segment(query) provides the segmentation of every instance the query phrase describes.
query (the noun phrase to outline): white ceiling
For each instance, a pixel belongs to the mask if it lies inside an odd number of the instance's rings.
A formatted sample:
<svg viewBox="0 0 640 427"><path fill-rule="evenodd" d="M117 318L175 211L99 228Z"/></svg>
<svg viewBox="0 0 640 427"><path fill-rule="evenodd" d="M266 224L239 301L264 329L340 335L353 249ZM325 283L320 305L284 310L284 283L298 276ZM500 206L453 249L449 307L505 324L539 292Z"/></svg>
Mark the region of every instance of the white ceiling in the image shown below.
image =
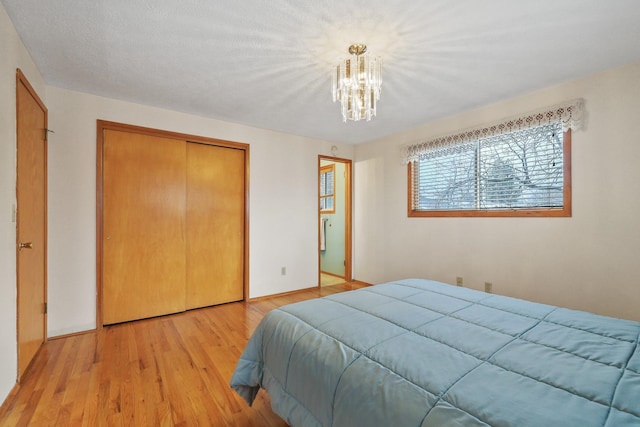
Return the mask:
<svg viewBox="0 0 640 427"><path fill-rule="evenodd" d="M1 0L46 81L50 85L193 114L342 143L354 144L380 138L430 121L640 59L640 0L625 0L245 0L241 1L199 0ZM377 115L371 122L342 122L338 104L331 102L331 70L353 42L367 43L369 52L383 58L383 88Z"/></svg>

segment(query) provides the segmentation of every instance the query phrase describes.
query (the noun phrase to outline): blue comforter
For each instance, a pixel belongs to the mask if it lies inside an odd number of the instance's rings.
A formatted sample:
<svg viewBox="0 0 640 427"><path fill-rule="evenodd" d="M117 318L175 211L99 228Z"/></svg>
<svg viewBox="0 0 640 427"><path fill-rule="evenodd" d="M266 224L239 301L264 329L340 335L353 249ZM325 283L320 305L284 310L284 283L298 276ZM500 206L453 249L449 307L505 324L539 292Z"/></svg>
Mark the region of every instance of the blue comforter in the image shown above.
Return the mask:
<svg viewBox="0 0 640 427"><path fill-rule="evenodd" d="M267 314L246 345L230 384L250 405L261 386L268 391L274 411L292 426L555 426L640 426L640 323L605 317L476 291L427 280L407 279L284 306Z"/></svg>

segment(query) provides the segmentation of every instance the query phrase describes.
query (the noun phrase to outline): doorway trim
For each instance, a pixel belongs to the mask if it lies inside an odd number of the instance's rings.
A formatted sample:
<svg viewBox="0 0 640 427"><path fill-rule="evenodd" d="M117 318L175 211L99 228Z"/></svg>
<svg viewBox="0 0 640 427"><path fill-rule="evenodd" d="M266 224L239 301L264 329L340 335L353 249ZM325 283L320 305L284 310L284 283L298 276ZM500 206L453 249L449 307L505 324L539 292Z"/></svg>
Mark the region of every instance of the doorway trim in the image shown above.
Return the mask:
<svg viewBox="0 0 640 427"><path fill-rule="evenodd" d="M349 282L353 281L352 272L352 202L353 198L352 191L352 171L353 163L351 159L340 158L330 156L318 155L317 177L318 181L317 208L318 245L317 249L318 257L318 287L321 287L321 267L320 244L320 220L321 216L320 209L320 173L322 161L328 161L337 163L341 163L345 165L345 232L345 281Z"/></svg>
<svg viewBox="0 0 640 427"><path fill-rule="evenodd" d="M189 142L244 150L245 156L244 222L243 301L249 300L249 225L250 153L250 145L245 143L224 140L156 129L97 119L96 189L96 297L96 329L100 331L104 326L103 299L103 253L104 231L104 178L103 174L104 162L104 130L111 130L141 134L172 139L179 139Z"/></svg>

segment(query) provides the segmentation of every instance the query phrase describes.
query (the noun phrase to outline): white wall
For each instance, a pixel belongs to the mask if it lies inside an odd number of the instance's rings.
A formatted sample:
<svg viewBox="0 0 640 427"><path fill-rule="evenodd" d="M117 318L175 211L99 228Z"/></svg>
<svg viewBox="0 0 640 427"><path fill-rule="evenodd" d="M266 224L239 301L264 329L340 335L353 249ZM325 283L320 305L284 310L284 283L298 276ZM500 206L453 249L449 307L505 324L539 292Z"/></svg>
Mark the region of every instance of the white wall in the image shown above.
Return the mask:
<svg viewBox="0 0 640 427"><path fill-rule="evenodd" d="M495 104L356 147L355 176L355 231L356 263L355 278L374 283L409 277L424 277L455 284L455 276L462 276L467 287L482 289L485 281L493 281L493 292L618 317L640 320L640 224L640 62ZM574 132L572 138L573 217L569 218L407 218L407 173L399 153L401 145L451 133L579 97L585 98L587 115L586 129Z"/></svg>
<svg viewBox="0 0 640 427"><path fill-rule="evenodd" d="M13 207L16 202L16 68L20 68L43 101L46 103L44 82L39 72L21 41L3 6L0 3L0 405L16 383L17 371L16 310L16 225L13 219Z"/></svg>
<svg viewBox="0 0 640 427"><path fill-rule="evenodd" d="M48 87L49 127L56 132L50 137L49 152L49 303L48 329L51 336L95 328L96 301L96 119L113 121L172 131L246 143L250 145L250 298L315 286L318 279L317 227L317 155L330 155L331 143L234 124L52 87ZM340 157L352 158L354 148L350 146L339 146ZM288 273L284 276L280 275L283 265Z"/></svg>

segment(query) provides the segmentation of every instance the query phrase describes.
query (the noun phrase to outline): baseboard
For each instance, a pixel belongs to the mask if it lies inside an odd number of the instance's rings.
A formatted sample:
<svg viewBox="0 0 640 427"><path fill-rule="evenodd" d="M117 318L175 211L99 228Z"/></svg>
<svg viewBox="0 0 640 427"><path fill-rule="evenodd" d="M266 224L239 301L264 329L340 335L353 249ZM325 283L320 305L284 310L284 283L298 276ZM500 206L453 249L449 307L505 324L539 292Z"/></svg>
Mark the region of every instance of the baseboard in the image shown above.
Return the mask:
<svg viewBox="0 0 640 427"><path fill-rule="evenodd" d="M253 298L250 298L245 301L249 302L253 302L265 299L273 298L304 292L312 290L316 290L320 287L316 286L311 287L280 293L267 295ZM365 286L373 286L373 284L357 280L351 280L344 283L348 283L359 284ZM339 286L338 284L334 286Z"/></svg>
<svg viewBox="0 0 640 427"><path fill-rule="evenodd" d="M267 295L253 298L250 298L246 300L252 302L270 298L279 297L308 291L318 289L318 286L312 286L314 287L310 287L281 293Z"/></svg>
<svg viewBox="0 0 640 427"><path fill-rule="evenodd" d="M57 340L60 339L67 338L75 336L82 335L90 333L94 333L98 331L95 329L90 329L92 330L87 330L70 333L63 334L50 337L47 338L47 341Z"/></svg>

